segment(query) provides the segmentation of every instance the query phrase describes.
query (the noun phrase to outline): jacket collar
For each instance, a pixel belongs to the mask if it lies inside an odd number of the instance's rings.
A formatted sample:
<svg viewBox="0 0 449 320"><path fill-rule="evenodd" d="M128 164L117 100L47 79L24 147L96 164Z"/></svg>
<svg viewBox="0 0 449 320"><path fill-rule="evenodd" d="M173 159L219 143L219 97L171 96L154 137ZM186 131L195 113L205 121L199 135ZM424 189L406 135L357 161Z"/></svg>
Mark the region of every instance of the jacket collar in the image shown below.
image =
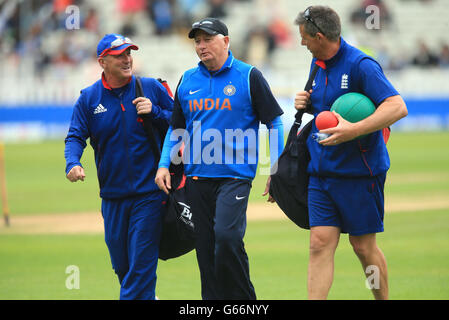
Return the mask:
<svg viewBox="0 0 449 320"><path fill-rule="evenodd" d="M112 90L112 89L108 83L107 82L103 71L101 77L102 84L105 89ZM132 80L134 76L131 76L128 81L125 85L129 84Z"/></svg>
<svg viewBox="0 0 449 320"><path fill-rule="evenodd" d="M347 46L348 46L345 40L341 37L340 38L340 45L339 49L335 55L331 58L327 60L324 61L326 66L329 67L333 66L335 64L339 61L346 50Z"/></svg>

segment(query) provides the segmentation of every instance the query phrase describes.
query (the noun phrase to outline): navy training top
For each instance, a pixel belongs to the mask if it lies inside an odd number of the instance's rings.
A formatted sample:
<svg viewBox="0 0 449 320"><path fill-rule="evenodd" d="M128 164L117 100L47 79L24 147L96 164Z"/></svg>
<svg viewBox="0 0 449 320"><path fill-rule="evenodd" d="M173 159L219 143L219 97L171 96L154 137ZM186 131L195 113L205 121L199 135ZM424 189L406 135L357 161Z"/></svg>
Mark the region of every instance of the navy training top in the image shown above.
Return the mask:
<svg viewBox="0 0 449 320"><path fill-rule="evenodd" d="M330 59L325 61L323 67L319 69L313 82L311 98L312 108L314 116L325 110L329 110L336 99L342 95L351 92L358 92L370 98L377 108L386 98L399 94L385 76L380 66L375 60L358 49L346 43L344 39L340 37L341 41L340 47L336 55ZM311 157L307 171L312 175L319 176L348 177L358 177L373 176L384 173L389 169L390 163L388 152L384 142L381 130L372 133L360 139L356 139L333 146L322 146L312 138L312 134L319 131L313 121L312 131L307 140L307 144ZM312 68L317 61L314 57L312 64Z"/></svg>

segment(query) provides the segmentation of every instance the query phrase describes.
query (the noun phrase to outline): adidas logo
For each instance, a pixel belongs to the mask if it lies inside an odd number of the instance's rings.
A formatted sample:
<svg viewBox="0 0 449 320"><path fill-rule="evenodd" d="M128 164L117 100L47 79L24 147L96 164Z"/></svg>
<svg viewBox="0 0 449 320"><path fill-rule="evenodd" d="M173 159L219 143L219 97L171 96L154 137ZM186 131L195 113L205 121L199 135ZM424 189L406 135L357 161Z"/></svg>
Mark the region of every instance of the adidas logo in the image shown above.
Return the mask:
<svg viewBox="0 0 449 320"><path fill-rule="evenodd" d="M94 114L103 113L101 112L105 112L108 110L101 104L100 104L95 108L94 113Z"/></svg>

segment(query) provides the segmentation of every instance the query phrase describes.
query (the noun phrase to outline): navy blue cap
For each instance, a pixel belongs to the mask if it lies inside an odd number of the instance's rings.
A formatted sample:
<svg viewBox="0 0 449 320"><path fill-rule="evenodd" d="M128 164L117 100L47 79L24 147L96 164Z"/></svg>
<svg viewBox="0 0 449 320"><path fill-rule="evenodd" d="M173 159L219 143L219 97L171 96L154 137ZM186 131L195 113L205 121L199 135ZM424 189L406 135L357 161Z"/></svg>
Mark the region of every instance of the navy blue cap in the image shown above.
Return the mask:
<svg viewBox="0 0 449 320"><path fill-rule="evenodd" d="M209 34L214 35L223 34L221 35L228 36L228 29L226 25L221 21L219 19L213 18L206 18L192 24L192 28L189 33L188 36L190 38L194 38L197 30L202 30Z"/></svg>

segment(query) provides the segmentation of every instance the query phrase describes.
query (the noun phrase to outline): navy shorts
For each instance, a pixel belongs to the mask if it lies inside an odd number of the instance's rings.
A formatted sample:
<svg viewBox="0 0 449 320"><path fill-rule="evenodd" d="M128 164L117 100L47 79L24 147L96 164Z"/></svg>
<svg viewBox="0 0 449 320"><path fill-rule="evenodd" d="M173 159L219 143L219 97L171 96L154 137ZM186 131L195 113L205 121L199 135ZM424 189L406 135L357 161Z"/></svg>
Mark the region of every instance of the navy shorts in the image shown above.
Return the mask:
<svg viewBox="0 0 449 320"><path fill-rule="evenodd" d="M319 177L311 176L309 180L308 195L309 217L310 226L335 226L340 228L342 233L348 233L355 236L384 231L383 221L384 217L384 186L386 174L363 178L345 178Z"/></svg>

